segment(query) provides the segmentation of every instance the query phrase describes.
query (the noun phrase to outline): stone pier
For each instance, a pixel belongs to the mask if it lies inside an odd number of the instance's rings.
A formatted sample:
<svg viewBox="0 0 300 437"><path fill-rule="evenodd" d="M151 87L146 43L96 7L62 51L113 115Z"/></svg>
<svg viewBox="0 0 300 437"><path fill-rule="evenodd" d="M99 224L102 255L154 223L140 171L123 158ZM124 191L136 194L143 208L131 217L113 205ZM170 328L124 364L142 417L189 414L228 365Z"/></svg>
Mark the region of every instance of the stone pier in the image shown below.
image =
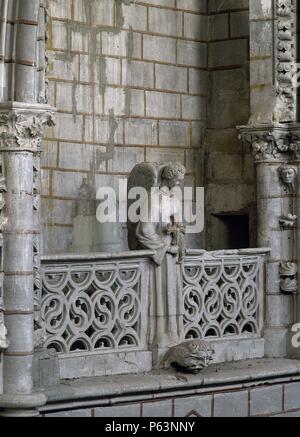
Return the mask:
<svg viewBox="0 0 300 437"><path fill-rule="evenodd" d="M37 416L36 408L46 402L45 395L34 392L33 381L33 367L35 343L34 328L34 306L37 276L39 268L38 242L40 233L39 202L39 179L40 157L44 127L52 123L52 112L46 101L45 85L41 85L41 76L45 77L47 66L45 54L40 51L45 46L46 36L46 12L44 4L37 0L24 0L20 1L1 1L1 29L2 47L6 47L5 52L1 53L2 81L0 109L0 151L2 159L2 173L6 183L5 190L6 203L4 211L6 221L3 227L4 321L9 337L9 344L4 352L3 367L3 395L0 400L0 408L4 409L2 416ZM13 53L8 52L10 46L8 42L12 37L15 42Z"/></svg>
<svg viewBox="0 0 300 437"><path fill-rule="evenodd" d="M267 284L265 334L267 357L282 357L290 354L294 356L297 352L291 347L291 328L299 319L299 306L296 295L299 294L297 276L299 253L297 241L299 230L299 175L298 160L299 156L297 100L293 80L297 59L296 49L297 45L296 1L259 0L250 2L250 83L251 103L249 125L238 128L245 146L252 149L256 166L258 238L258 246L269 246L273 249L267 267Z"/></svg>

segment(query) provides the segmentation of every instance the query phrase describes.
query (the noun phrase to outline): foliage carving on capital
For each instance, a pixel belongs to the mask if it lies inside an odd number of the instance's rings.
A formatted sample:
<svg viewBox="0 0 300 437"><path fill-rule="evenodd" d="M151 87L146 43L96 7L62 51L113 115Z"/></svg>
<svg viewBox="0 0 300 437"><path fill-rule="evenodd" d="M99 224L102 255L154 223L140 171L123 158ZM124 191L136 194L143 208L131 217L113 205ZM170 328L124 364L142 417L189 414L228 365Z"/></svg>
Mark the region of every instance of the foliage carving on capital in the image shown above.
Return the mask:
<svg viewBox="0 0 300 437"><path fill-rule="evenodd" d="M40 151L42 147L42 143L43 133L45 126L54 126L53 113L49 111L44 111L40 113L17 111L9 111L11 112L0 113L0 148L5 149L16 149L25 150Z"/></svg>
<svg viewBox="0 0 300 437"><path fill-rule="evenodd" d="M240 139L251 147L254 157L255 161L274 161L279 160L283 157L286 157L286 154L293 152L291 146L290 140L286 132L282 133L278 132L266 131L257 130L259 131L247 130L249 131L241 131L240 135Z"/></svg>

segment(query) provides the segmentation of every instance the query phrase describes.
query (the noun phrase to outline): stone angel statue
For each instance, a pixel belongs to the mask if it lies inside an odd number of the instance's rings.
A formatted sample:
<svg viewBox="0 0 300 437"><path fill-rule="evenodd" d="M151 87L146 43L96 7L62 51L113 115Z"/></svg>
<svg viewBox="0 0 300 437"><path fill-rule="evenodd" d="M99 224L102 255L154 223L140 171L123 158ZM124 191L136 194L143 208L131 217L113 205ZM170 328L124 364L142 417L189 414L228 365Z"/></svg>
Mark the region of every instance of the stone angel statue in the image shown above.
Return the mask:
<svg viewBox="0 0 300 437"><path fill-rule="evenodd" d="M152 339L153 349L157 350L158 354L182 341L183 310L182 293L182 271L181 262L185 254L185 228L182 223L182 201L174 193L175 189L180 187L184 181L186 170L180 163L163 164L149 163L136 164L130 175L128 182L128 241L130 250L150 250L155 253L153 257L154 265L151 281L151 291L154 295L152 301L154 306L150 310L151 316L157 320L153 325ZM138 187L144 189L145 197L141 202L139 219L131 220L131 208L136 200L131 200L130 192Z"/></svg>
<svg viewBox="0 0 300 437"><path fill-rule="evenodd" d="M141 220L133 222L130 218L130 214L128 214L128 242L130 250L152 250L156 252L153 260L157 265L161 265L166 254L168 253L178 257L181 261L185 254L185 247L184 242L185 228L182 222L182 205L174 193L174 189L182 185L186 174L186 170L180 163L168 164L149 163L145 162L135 166L130 175L128 182L128 194L133 189L139 187L145 188L146 195L140 212ZM128 207L128 212L134 201L129 198Z"/></svg>

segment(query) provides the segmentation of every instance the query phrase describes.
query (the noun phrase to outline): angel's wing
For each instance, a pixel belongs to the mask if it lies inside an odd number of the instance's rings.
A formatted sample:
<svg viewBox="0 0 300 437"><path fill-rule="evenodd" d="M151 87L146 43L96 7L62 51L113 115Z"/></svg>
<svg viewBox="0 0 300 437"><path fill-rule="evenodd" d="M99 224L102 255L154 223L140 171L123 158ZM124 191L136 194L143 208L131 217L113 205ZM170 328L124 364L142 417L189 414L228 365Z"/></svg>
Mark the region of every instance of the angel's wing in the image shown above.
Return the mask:
<svg viewBox="0 0 300 437"><path fill-rule="evenodd" d="M147 190L148 193L150 193L152 188L159 186L159 164L154 163L150 163L144 162L136 165L131 172L128 181L128 193L132 188L141 187ZM138 250L138 245L135 237L136 233L137 223L133 223L128 219L127 223L128 231L128 242L130 250ZM128 211L132 203L133 205L134 200L128 199Z"/></svg>
<svg viewBox="0 0 300 437"><path fill-rule="evenodd" d="M140 163L135 166L130 174L128 181L128 191L133 188L137 187L141 187L145 188L148 192L152 190L150 188L158 186L158 171L159 165L154 163L150 163L144 162L146 163Z"/></svg>

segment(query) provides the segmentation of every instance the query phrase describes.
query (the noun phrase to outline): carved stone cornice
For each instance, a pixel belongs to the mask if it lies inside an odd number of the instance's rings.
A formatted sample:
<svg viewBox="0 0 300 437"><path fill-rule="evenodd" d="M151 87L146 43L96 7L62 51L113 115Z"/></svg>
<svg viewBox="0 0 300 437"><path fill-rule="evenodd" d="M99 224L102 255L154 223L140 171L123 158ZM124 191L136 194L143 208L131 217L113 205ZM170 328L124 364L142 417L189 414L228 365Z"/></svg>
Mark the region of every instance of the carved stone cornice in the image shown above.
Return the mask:
<svg viewBox="0 0 300 437"><path fill-rule="evenodd" d="M278 125L246 126L239 126L238 129L240 138L243 142L251 147L256 162L277 162L292 160L296 154L296 150L292 140L292 135L289 126L284 124L280 124Z"/></svg>
<svg viewBox="0 0 300 437"><path fill-rule="evenodd" d="M42 143L44 128L47 126L53 126L54 122L53 118L54 114L54 109L46 105L30 105L14 103L0 105L0 151L21 151L40 152L42 149Z"/></svg>

